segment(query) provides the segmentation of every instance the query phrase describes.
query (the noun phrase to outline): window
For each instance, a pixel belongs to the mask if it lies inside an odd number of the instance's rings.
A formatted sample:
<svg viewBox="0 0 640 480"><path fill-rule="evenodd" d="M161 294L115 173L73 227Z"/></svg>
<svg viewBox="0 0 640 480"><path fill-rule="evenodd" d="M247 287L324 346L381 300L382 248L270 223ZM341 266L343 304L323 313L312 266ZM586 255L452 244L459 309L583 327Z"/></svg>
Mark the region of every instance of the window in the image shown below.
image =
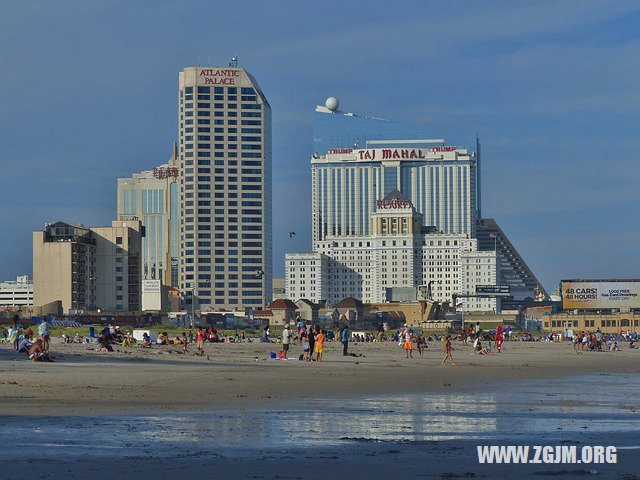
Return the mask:
<svg viewBox="0 0 640 480"><path fill-rule="evenodd" d="M116 237L116 243L117 245L121 245L123 242L123 241L122 237Z"/></svg>

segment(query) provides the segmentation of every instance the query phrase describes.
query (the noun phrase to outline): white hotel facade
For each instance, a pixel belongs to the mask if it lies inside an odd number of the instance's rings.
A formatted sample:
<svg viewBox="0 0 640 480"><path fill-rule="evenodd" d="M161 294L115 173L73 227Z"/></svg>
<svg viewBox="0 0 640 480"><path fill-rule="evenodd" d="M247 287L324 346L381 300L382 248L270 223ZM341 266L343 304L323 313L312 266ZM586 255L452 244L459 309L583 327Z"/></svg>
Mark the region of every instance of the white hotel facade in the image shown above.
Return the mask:
<svg viewBox="0 0 640 480"><path fill-rule="evenodd" d="M314 243L314 252L286 254L286 293L288 298L295 299L305 298L315 302L325 300L332 306L347 297L354 297L366 303L380 303L388 300L388 289L396 287L420 288L429 287L431 299L441 302L455 302L462 311L500 311L499 301L492 298L456 298L458 294L475 293L475 285L497 285L499 273L495 251L477 251L477 240L466 233L441 233L423 224L423 215L416 211L411 201L395 188L383 200L375 202L374 211L367 217L365 233L357 235L329 235Z"/></svg>

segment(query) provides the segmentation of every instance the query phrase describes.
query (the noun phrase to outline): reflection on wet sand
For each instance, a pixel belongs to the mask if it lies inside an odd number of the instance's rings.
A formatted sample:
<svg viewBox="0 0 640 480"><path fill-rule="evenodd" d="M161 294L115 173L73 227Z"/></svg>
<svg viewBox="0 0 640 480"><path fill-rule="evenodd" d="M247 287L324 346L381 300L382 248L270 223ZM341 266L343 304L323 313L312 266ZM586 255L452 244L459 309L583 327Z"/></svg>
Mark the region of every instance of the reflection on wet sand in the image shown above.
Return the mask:
<svg viewBox="0 0 640 480"><path fill-rule="evenodd" d="M437 393L392 395L358 398L337 398L293 400L283 404L280 410L254 410L138 416L64 417L39 417L35 428L31 419L23 417L4 417L0 425L0 436L15 439L16 453L24 448L63 448L68 453L97 448L112 455L119 450L125 455L139 453L170 454L175 450L202 448L219 451L321 446L333 446L350 442L429 442L501 438L550 438L571 432L585 434L620 432L637 433L640 429L634 408L630 408L637 397L639 375L612 375L594 378L587 389L584 377L573 382L557 380L551 382L518 384L488 393Z"/></svg>

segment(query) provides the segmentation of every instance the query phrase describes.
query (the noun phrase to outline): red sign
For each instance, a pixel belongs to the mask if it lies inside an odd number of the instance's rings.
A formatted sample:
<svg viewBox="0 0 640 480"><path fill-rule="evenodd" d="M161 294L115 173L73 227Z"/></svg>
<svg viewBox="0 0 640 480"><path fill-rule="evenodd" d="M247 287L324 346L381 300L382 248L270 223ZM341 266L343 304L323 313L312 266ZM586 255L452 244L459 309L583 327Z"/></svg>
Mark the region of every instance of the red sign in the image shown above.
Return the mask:
<svg viewBox="0 0 640 480"><path fill-rule="evenodd" d="M349 148L337 148L333 149L329 149L328 151L328 154L348 154L353 152L353 149Z"/></svg>
<svg viewBox="0 0 640 480"><path fill-rule="evenodd" d="M382 156L382 160L395 159L422 159L426 158L424 149L417 149L375 149L359 150L358 152L360 160L376 160L376 151L379 150ZM455 151L456 147L454 146L439 146L430 148L430 152L442 152Z"/></svg>
<svg viewBox="0 0 640 480"><path fill-rule="evenodd" d="M234 85L236 80L234 77L239 77L241 72L237 69L225 68L216 68L214 69L202 69L199 76L204 77L204 84L221 85Z"/></svg>
<svg viewBox="0 0 640 480"><path fill-rule="evenodd" d="M178 171L176 167L169 167L165 168L161 167L154 167L153 170L153 176L157 178L177 177L178 175Z"/></svg>
<svg viewBox="0 0 640 480"><path fill-rule="evenodd" d="M432 147L431 150L433 152L442 152L455 151L456 147L454 146L439 146L435 147Z"/></svg>
<svg viewBox="0 0 640 480"><path fill-rule="evenodd" d="M388 209L407 208L411 208L412 206L411 202L405 198L394 198L389 200L383 199L381 200L377 200L377 205L378 209Z"/></svg>

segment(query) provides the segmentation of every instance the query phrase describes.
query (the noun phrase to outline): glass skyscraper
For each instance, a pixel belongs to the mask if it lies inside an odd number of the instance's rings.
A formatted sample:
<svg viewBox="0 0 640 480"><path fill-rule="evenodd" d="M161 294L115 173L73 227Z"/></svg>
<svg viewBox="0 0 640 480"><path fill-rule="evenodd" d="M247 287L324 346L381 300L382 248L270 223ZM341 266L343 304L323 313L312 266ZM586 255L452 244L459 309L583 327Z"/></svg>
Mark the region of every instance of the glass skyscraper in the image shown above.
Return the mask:
<svg viewBox="0 0 640 480"><path fill-rule="evenodd" d="M204 311L266 305L270 300L272 289L272 190L271 108L255 79L243 69L232 67L186 67L179 75L178 108L178 155L180 167L180 260L179 285L184 297L184 306Z"/></svg>

